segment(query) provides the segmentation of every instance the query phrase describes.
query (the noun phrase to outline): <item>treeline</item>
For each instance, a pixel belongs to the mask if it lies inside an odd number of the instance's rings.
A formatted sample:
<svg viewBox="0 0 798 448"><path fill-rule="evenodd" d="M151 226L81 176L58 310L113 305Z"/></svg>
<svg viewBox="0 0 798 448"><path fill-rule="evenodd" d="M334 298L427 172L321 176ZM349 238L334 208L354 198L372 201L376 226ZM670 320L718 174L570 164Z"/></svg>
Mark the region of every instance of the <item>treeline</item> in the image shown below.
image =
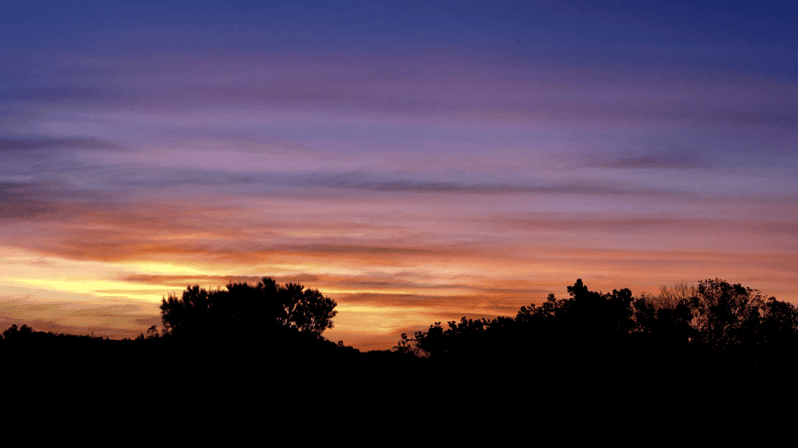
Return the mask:
<svg viewBox="0 0 798 448"><path fill-rule="evenodd" d="M296 284L278 285L272 278L265 278L257 284L234 283L213 292L189 285L180 297L170 295L161 302L162 330L153 325L135 339L111 340L107 338L39 332L25 325L13 325L0 336L0 350L6 354L49 353L67 364L76 359L91 359L99 352L108 359L126 360L137 359L152 363L212 362L222 358L229 362L309 363L317 360L399 365L437 365L466 364L474 367L533 364L551 366L619 366L644 363L688 367L717 363L757 365L793 364L798 343L798 311L792 304L763 296L759 291L717 279L663 288L657 296L634 296L628 288L605 293L592 291L580 280L567 288L568 299L557 299L552 293L542 305L523 306L514 317L452 321L445 326L438 322L410 337L405 333L392 350L363 353L340 342L334 343L322 337L324 330L332 327L336 303L319 292Z"/></svg>
<svg viewBox="0 0 798 448"><path fill-rule="evenodd" d="M741 397L779 397L772 387L783 387L795 363L798 340L798 313L794 306L745 287L718 279L663 289L657 296L634 296L628 288L605 293L589 290L580 279L567 288L569 298L559 300L552 295L541 305L522 306L515 316L436 323L410 337L404 333L392 350L362 352L322 337L324 329L331 328L335 302L300 285L279 285L267 277L256 285L232 284L223 290L209 291L190 285L180 297L166 297L161 304L162 329L152 326L133 339L120 340L34 331L29 325L13 325L0 336L0 354L4 362L4 382L21 390L36 391L43 399L85 403L114 403L140 410L142 416L161 407L212 412L252 408L252 403L265 403L263 409L280 409L295 417L337 402L367 410L391 408L418 419L429 406L438 414L494 416L540 409L557 417L588 406L591 415L604 413L608 404L625 403L642 416L698 401L715 404L718 409L738 409Z"/></svg>
<svg viewBox="0 0 798 448"><path fill-rule="evenodd" d="M693 286L684 284L662 288L659 295L634 297L629 289L614 290L609 293L590 291L581 279L567 289L570 298L558 300L552 293L541 306L522 306L516 316L475 320L463 318L459 321L448 322L446 327L437 322L426 331L418 331L412 338L404 333L394 350L430 360L493 363L510 363L533 359L543 363L602 365L641 363L692 366L712 364L793 364L798 346L798 312L793 304L762 296L759 291L718 279L702 281Z"/></svg>
<svg viewBox="0 0 798 448"><path fill-rule="evenodd" d="M96 346L114 341L106 337L90 335L77 335L51 332L37 331L25 324L21 326L13 324L0 334L0 347L9 348L18 347L25 347L45 344L80 345L92 345Z"/></svg>
<svg viewBox="0 0 798 448"><path fill-rule="evenodd" d="M321 333L332 326L336 303L318 291L296 284L278 285L272 278L265 278L256 284L231 283L225 289L207 290L198 286L188 286L180 297L171 295L162 300L161 309L162 329L152 326L135 338L118 340L99 337L37 331L26 325L11 325L0 338L0 353L7 359L13 359L21 365L43 369L111 370L128 377L134 372L147 376L152 375L147 369L154 367L162 371L186 375L200 370L206 375L229 378L232 372L259 372L264 366L299 372L305 366L314 363L340 363L353 358L359 351L340 342L336 344L324 338Z"/></svg>

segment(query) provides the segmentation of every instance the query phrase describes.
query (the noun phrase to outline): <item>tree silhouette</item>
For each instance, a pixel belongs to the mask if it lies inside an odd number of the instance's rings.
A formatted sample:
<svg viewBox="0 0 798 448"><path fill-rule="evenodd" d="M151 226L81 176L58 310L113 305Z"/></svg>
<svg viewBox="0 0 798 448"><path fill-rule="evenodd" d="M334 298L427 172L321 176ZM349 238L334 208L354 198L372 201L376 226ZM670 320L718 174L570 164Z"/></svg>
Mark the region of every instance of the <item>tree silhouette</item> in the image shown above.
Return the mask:
<svg viewBox="0 0 798 448"><path fill-rule="evenodd" d="M246 332L249 336L257 334L266 334L288 329L319 337L325 329L333 327L332 318L338 313L334 309L337 303L321 294L318 290L306 289L302 285L290 283L283 286L277 285L274 279L266 277L255 285L249 285L245 283L232 283L227 285L226 290L208 291L196 285L187 287L180 298L170 294L168 298L163 299L160 307L163 325L168 335L210 338L220 338L226 335L239 335Z"/></svg>
<svg viewBox="0 0 798 448"><path fill-rule="evenodd" d="M708 279L699 282L697 293L691 300L691 307L693 311L693 326L698 331L699 341L707 347L715 350L724 351L734 347L739 347L743 344L753 342L760 324L761 310L766 303L759 291L744 287L739 284L732 284L720 279Z"/></svg>
<svg viewBox="0 0 798 448"><path fill-rule="evenodd" d="M465 319L448 322L448 328L437 322L426 331L417 331L412 339L405 334L392 351L440 360L486 361L495 365L515 360L532 360L543 365L582 369L606 366L623 369L635 365L648 365L657 368L688 367L736 364L785 366L793 362L793 350L798 344L798 310L794 305L771 298L765 300L759 291L717 279L702 280L693 286L685 283L663 288L659 296L635 298L627 288L605 293L592 291L580 279L567 288L570 298L558 301L552 293L543 304L521 307L515 318L500 317L490 321Z"/></svg>
<svg viewBox="0 0 798 448"><path fill-rule="evenodd" d="M33 332L32 328L24 324L20 327L14 324L4 331L3 334L4 339L8 341L29 341Z"/></svg>

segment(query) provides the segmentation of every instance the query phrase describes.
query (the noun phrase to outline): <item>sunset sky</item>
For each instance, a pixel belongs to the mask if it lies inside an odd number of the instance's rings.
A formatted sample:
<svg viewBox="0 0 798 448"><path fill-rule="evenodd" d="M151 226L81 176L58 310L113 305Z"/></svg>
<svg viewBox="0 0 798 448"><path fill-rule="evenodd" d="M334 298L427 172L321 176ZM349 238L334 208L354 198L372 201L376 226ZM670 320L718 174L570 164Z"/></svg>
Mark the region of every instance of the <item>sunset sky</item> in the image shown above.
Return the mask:
<svg viewBox="0 0 798 448"><path fill-rule="evenodd" d="M160 298L195 283L210 289L266 276L316 289L339 302L334 327L323 335L363 350L390 348L403 333L425 328L434 322L515 314L522 305L543 302L549 293L566 298L566 287L580 277L592 291L628 287L635 294L657 292L659 285L717 277L798 304L798 13L785 2L501 2L435 1L295 2L109 2L0 0L0 331L17 322L40 330L132 338L159 322Z"/></svg>

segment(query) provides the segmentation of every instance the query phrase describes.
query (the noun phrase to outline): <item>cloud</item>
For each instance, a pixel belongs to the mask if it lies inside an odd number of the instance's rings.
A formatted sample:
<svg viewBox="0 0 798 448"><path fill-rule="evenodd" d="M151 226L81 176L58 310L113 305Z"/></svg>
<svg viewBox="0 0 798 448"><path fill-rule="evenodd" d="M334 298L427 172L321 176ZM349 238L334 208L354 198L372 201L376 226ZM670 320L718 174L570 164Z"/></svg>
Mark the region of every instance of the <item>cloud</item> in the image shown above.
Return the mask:
<svg viewBox="0 0 798 448"><path fill-rule="evenodd" d="M477 183L446 181L434 181L403 179L392 179L393 175L389 174L368 173L360 171L339 174L317 173L299 176L290 179L290 183L297 186L303 185L342 189L388 192L463 194L494 195L521 194L556 194L601 195L615 196L620 195L669 195L677 192L673 190L640 187L636 188L627 184L602 181L578 183L532 182L518 180L513 182Z"/></svg>
<svg viewBox="0 0 798 448"><path fill-rule="evenodd" d="M187 218L182 223L160 224L152 228L140 228L136 225L107 229L96 229L97 223L85 222L85 227L51 234L43 240L24 243L29 247L45 253L77 260L118 261L136 261L180 259L187 261L192 260L208 264L252 264L274 262L278 260L301 262L335 259L340 262L372 262L396 259L406 263L423 259L446 257L458 254L466 255L470 249L448 244L441 244L428 247L414 247L391 241L384 245L356 243L318 243L309 242L305 244L269 243L261 241L258 235L236 234L236 228L216 227L212 222L207 229L195 229Z"/></svg>
<svg viewBox="0 0 798 448"><path fill-rule="evenodd" d="M77 150L117 150L122 149L121 145L110 141L94 137L34 137L20 138L2 137L0 140L0 152L6 152L52 150L62 150L66 149Z"/></svg>
<svg viewBox="0 0 798 448"><path fill-rule="evenodd" d="M357 245L353 244L349 245L321 244L307 244L305 245L280 245L274 246L274 250L282 252L320 254L351 255L371 254L378 255L400 255L433 254L439 251L413 247L401 247L366 245Z"/></svg>
<svg viewBox="0 0 798 448"><path fill-rule="evenodd" d="M48 196L41 190L39 185L26 183L0 182L0 219L28 219L48 215L55 215L64 211L64 205L56 201L45 199Z"/></svg>
<svg viewBox="0 0 798 448"><path fill-rule="evenodd" d="M510 230L533 231L629 233L633 232L656 233L667 232L671 233L738 232L794 233L798 227L798 221L755 221L736 219L678 218L668 216L615 216L596 214L591 215L562 213L513 213L490 216L487 220L492 227Z"/></svg>
<svg viewBox="0 0 798 448"><path fill-rule="evenodd" d="M217 287L223 287L231 283L240 282L255 284L262 280L263 276L245 276L195 275L170 275L148 274L130 274L121 276L120 275L119 280L130 283L139 283L151 285L166 285L176 287L184 287L190 285L201 285L204 287L214 289Z"/></svg>
<svg viewBox="0 0 798 448"><path fill-rule="evenodd" d="M415 273L386 274L382 273L369 273L357 275L312 274L301 273L286 275L273 275L266 273L262 275L229 275L225 276L215 275L151 275L133 274L120 276L120 281L157 285L171 285L183 287L196 284L222 287L232 282L246 282L252 284L259 282L264 276L273 277L279 284L290 283L300 283L308 288L319 289L323 292L327 288L334 290L433 290L442 291L456 289L466 289L472 286L464 283L442 283L428 282L434 278L421 276Z"/></svg>
<svg viewBox="0 0 798 448"><path fill-rule="evenodd" d="M7 101L34 101L55 103L61 105L65 103L79 102L94 103L100 102L105 103L109 101L120 100L124 98L122 95L112 95L106 92L94 89L67 87L29 87L27 88L19 88L0 90L0 97Z"/></svg>
<svg viewBox="0 0 798 448"><path fill-rule="evenodd" d="M161 321L157 308L154 304L115 299L70 300L59 297L62 293L39 292L35 294L13 295L0 295L0 329L4 329L14 324L20 325L25 324L38 331L72 334L88 334L94 332L96 336L103 336L117 339L127 337L132 339L152 325L160 325Z"/></svg>
<svg viewBox="0 0 798 448"><path fill-rule="evenodd" d="M710 166L705 154L697 150L691 151L676 151L656 153L648 153L636 155L617 155L613 158L611 155L603 154L588 163L588 166L594 166L610 168L631 168L635 169L646 168L671 169L700 168L705 168Z"/></svg>
<svg viewBox="0 0 798 448"><path fill-rule="evenodd" d="M626 184L602 181L578 183L529 182L520 180L511 182L477 183L454 181L433 181L418 179L396 178L396 174L360 171L339 173L319 172L292 174L281 172L231 172L225 171L152 168L147 170L128 173L120 173L114 177L114 183L103 185L103 189L145 188L153 190L186 186L214 186L233 194L273 193L277 189L283 190L287 187L339 189L395 193L423 193L493 195L534 194L561 194L592 195L664 195L676 193L670 190L630 186Z"/></svg>

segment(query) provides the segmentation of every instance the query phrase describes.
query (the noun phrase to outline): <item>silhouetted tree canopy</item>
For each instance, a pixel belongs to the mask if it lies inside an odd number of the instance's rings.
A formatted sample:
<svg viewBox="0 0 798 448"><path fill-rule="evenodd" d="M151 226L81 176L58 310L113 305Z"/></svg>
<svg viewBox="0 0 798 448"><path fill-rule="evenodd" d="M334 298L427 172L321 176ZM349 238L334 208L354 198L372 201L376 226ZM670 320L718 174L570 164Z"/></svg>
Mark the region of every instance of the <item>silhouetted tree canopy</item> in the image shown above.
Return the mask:
<svg viewBox="0 0 798 448"><path fill-rule="evenodd" d="M164 298L160 307L163 325L166 333L175 336L200 336L206 338L219 338L229 335L245 333L249 335L270 333L286 329L292 329L302 333L319 337L327 328L333 328L332 318L338 313L334 309L337 304L334 300L323 296L318 290L306 289L302 285L291 283L284 285L277 285L274 279L266 277L255 285L249 285L245 283L231 283L223 290L208 291L196 285L187 287L180 298L170 294L168 298Z"/></svg>
<svg viewBox="0 0 798 448"><path fill-rule="evenodd" d="M728 367L773 367L776 371L793 367L798 340L798 310L792 304L761 296L761 292L715 278L692 284L663 288L657 296L636 296L626 288L605 293L590 290L580 279L567 288L568 298L559 300L551 293L545 302L522 307L515 316L438 322L410 337L404 333L394 350L363 354L339 341L338 345L321 337L324 330L332 327L336 303L315 290L295 284L277 285L273 279L265 278L256 284L231 283L225 289L209 290L189 285L180 298L171 295L161 301L162 332L152 325L135 340L116 341L90 336L75 336L35 331L26 325L12 325L0 335L0 350L25 366L37 361L41 366L104 362L104 368L142 371L155 364L188 373L200 368L210 376L260 371L255 367L270 363L277 370L293 366L291 372L314 372L312 365L341 366L379 368L382 373L398 379L415 378L418 385L436 377L443 386L451 372L469 372L474 379L504 371L496 381L508 382L507 372L515 372L520 382L529 374L567 375L571 372L591 372L591 378L604 371L602 379L624 384L626 373L647 365L650 372L667 372L670 366L682 369L680 374L704 367L732 371Z"/></svg>
<svg viewBox="0 0 798 448"><path fill-rule="evenodd" d="M798 341L798 312L793 305L770 298L765 300L759 291L717 279L709 279L698 282L697 286L677 285L672 288L663 288L659 296L635 298L629 289L614 290L610 293L591 291L579 279L567 289L569 299L557 300L552 293L541 306L532 305L521 307L515 318L500 317L493 320L473 320L463 317L460 322L448 322L448 329L437 322L426 331L417 331L411 339L405 333L393 351L434 359L507 360L533 356L537 359L595 357L607 360L646 356L652 359L687 360L711 356L740 360L773 360L793 349Z"/></svg>
<svg viewBox="0 0 798 448"><path fill-rule="evenodd" d="M33 333L32 328L24 324L23 324L21 328L14 324L3 332L3 338L9 341L24 340L30 337Z"/></svg>

